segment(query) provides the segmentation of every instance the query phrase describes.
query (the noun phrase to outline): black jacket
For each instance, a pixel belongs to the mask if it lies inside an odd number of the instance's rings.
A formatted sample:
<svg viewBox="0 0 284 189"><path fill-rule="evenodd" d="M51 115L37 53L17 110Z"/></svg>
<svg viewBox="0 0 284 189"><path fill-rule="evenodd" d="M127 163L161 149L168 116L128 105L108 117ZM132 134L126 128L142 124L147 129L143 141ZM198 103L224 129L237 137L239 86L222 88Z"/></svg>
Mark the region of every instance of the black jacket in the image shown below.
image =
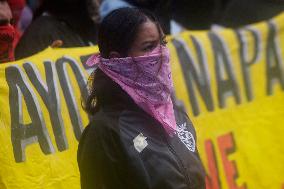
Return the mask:
<svg viewBox="0 0 284 189"><path fill-rule="evenodd" d="M181 109L175 106L175 114L178 128L178 132L170 138L161 125L149 115L142 110L131 100L127 97L122 97L119 101L103 106L83 132L78 149L78 162L81 178L81 185L82 189L182 189L205 189L205 173L199 157L196 145L196 134L191 122L185 112Z"/></svg>
<svg viewBox="0 0 284 189"><path fill-rule="evenodd" d="M226 27L236 28L241 27L245 25L252 24L257 22L264 21L270 19L284 11L284 1L282 0L230 0L226 7L225 8L221 13L220 19L217 23L217 24L222 25Z"/></svg>
<svg viewBox="0 0 284 189"><path fill-rule="evenodd" d="M97 30L97 26L94 24L89 24L79 23L77 24L76 20L69 18L60 18L53 16L44 15L37 18L27 29L24 33L19 42L15 50L15 57L17 60L31 56L45 49L51 45L54 41L58 40L62 40L63 43L62 48L79 47L90 46L90 44L96 44L97 42L96 38Z"/></svg>

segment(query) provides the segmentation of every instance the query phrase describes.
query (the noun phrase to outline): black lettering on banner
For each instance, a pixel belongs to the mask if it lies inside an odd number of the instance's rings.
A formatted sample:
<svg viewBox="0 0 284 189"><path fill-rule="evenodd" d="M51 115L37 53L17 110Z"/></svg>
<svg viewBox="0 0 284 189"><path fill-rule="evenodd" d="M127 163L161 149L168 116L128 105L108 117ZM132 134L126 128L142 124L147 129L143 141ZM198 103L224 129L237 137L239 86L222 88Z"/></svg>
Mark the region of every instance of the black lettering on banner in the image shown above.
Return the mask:
<svg viewBox="0 0 284 189"><path fill-rule="evenodd" d="M234 71L234 69L232 63L230 59L230 55L227 51L227 49L226 45L218 35L218 34L211 32L209 32L209 37L211 41L214 54L215 58L215 65L218 95L219 107L223 108L227 107L225 102L227 97L232 96L233 96L237 104L241 104L241 100L239 88ZM227 78L225 78L225 77L225 72L227 76Z"/></svg>
<svg viewBox="0 0 284 189"><path fill-rule="evenodd" d="M75 97L74 90L71 83L70 78L67 71L67 66L69 66L73 72L79 86L82 98L86 98L88 93L87 88L87 82L85 77L81 69L76 61L71 58L64 56L56 61L56 67L58 75L59 80L63 91L71 120L71 121L76 139L79 141L81 135L83 130L83 126L81 116L79 112L79 109L78 104L82 104L81 103L77 103Z"/></svg>
<svg viewBox="0 0 284 189"><path fill-rule="evenodd" d="M272 22L268 22L269 31L267 44L266 51L267 55L265 56L267 57L266 64L267 86L266 89L268 95L272 95L273 93L273 88L274 84L278 81L280 84L282 89L284 90L284 73L282 60L280 48L279 43L280 42L277 37L278 35L277 26Z"/></svg>
<svg viewBox="0 0 284 189"><path fill-rule="evenodd" d="M91 68L86 64L87 60L94 54L90 54L88 55L84 55L80 56L80 60L82 64L82 65L86 71L87 70ZM95 65L91 66L94 67L95 67Z"/></svg>
<svg viewBox="0 0 284 189"><path fill-rule="evenodd" d="M249 28L244 28L246 29L237 30L236 33L237 37L240 42L240 49L239 49L241 65L244 84L246 95L246 97L248 101L252 101L254 97L253 96L253 88L252 88L250 67L257 62L261 54L261 37L259 31ZM249 58L248 51L249 42L246 36L249 32L252 38L253 39L249 41L252 41L254 46L254 50L251 58Z"/></svg>
<svg viewBox="0 0 284 189"><path fill-rule="evenodd" d="M24 162L26 158L25 154L25 150L28 145L34 143L39 143L40 147L44 154L49 154L54 153L54 148L51 141L40 106L36 96L27 81L27 78L22 71L18 65L14 65L6 68L5 72L6 78L9 88L9 97L11 120L11 137L13 148L14 156L16 162ZM23 108L23 104L22 99L24 98L31 121L28 125L23 123L23 114L22 116Z"/></svg>
<svg viewBox="0 0 284 189"><path fill-rule="evenodd" d="M194 61L191 54L184 41L177 39L173 39L173 44L176 48L180 64L181 64L182 70L185 80L193 112L194 115L196 116L200 114L200 107L199 107L196 95L194 88L194 82L196 85L200 95L205 103L207 110L214 111L214 107L213 100L210 83L210 77L207 66L206 58L202 50L201 45L195 37L191 37L192 40L197 52L198 58L197 62Z"/></svg>
<svg viewBox="0 0 284 189"><path fill-rule="evenodd" d="M84 55L80 56L80 60L82 64L82 65L88 74L91 75L92 72L96 69L97 69L97 65L95 64L91 66L89 66L86 64L88 59L93 55L95 54L90 54L92 55Z"/></svg>
<svg viewBox="0 0 284 189"><path fill-rule="evenodd" d="M60 95L59 95L55 66L52 62L48 61L45 61L44 63L46 79L46 85L44 82L41 75L37 69L33 64L29 63L25 63L23 66L31 82L42 98L42 99L48 110L55 138L57 146L59 151L63 151L67 149L68 149L68 143L65 132L64 124L62 119L61 110Z"/></svg>

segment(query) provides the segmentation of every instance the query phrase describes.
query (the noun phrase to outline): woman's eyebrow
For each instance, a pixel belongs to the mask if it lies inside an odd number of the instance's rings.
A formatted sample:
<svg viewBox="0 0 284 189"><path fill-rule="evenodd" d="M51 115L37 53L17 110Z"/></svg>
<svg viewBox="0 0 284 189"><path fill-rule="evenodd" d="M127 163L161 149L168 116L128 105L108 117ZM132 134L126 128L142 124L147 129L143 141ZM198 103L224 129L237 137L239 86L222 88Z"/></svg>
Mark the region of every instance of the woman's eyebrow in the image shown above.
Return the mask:
<svg viewBox="0 0 284 189"><path fill-rule="evenodd" d="M147 40L149 41L145 41L141 44L143 45L148 44L155 43L159 40Z"/></svg>

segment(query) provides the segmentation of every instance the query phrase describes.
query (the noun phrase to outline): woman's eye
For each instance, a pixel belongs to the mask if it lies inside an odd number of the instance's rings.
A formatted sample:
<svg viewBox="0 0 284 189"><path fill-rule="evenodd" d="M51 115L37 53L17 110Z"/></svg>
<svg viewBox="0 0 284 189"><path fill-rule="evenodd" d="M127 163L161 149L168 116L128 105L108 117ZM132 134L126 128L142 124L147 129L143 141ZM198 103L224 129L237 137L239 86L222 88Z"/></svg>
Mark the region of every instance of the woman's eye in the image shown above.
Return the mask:
<svg viewBox="0 0 284 189"><path fill-rule="evenodd" d="M151 46L147 46L142 50L147 52L150 51L154 48L153 45L149 45Z"/></svg>

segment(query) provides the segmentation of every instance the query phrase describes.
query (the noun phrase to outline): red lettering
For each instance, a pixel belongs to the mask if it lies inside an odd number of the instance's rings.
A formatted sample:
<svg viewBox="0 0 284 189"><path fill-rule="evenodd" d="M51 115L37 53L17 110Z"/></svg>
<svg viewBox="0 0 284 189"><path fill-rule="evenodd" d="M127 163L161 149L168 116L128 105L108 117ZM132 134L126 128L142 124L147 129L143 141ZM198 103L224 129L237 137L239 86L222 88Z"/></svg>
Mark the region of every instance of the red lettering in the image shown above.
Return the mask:
<svg viewBox="0 0 284 189"><path fill-rule="evenodd" d="M228 156L230 154L234 152L235 151L235 147L234 138L232 133L230 133L228 134L217 138L221 156L223 162L224 168L225 173L229 188L232 189L247 189L246 184L241 185L243 186L238 187L235 181L238 177L238 171L237 173L236 163L233 161L229 161Z"/></svg>
<svg viewBox="0 0 284 189"><path fill-rule="evenodd" d="M208 163L208 171L210 175L207 175L206 178L206 188L209 189L220 189L220 181L218 171L218 167L216 158L216 154L214 148L213 143L211 140L207 140L205 143L205 149L207 157Z"/></svg>

